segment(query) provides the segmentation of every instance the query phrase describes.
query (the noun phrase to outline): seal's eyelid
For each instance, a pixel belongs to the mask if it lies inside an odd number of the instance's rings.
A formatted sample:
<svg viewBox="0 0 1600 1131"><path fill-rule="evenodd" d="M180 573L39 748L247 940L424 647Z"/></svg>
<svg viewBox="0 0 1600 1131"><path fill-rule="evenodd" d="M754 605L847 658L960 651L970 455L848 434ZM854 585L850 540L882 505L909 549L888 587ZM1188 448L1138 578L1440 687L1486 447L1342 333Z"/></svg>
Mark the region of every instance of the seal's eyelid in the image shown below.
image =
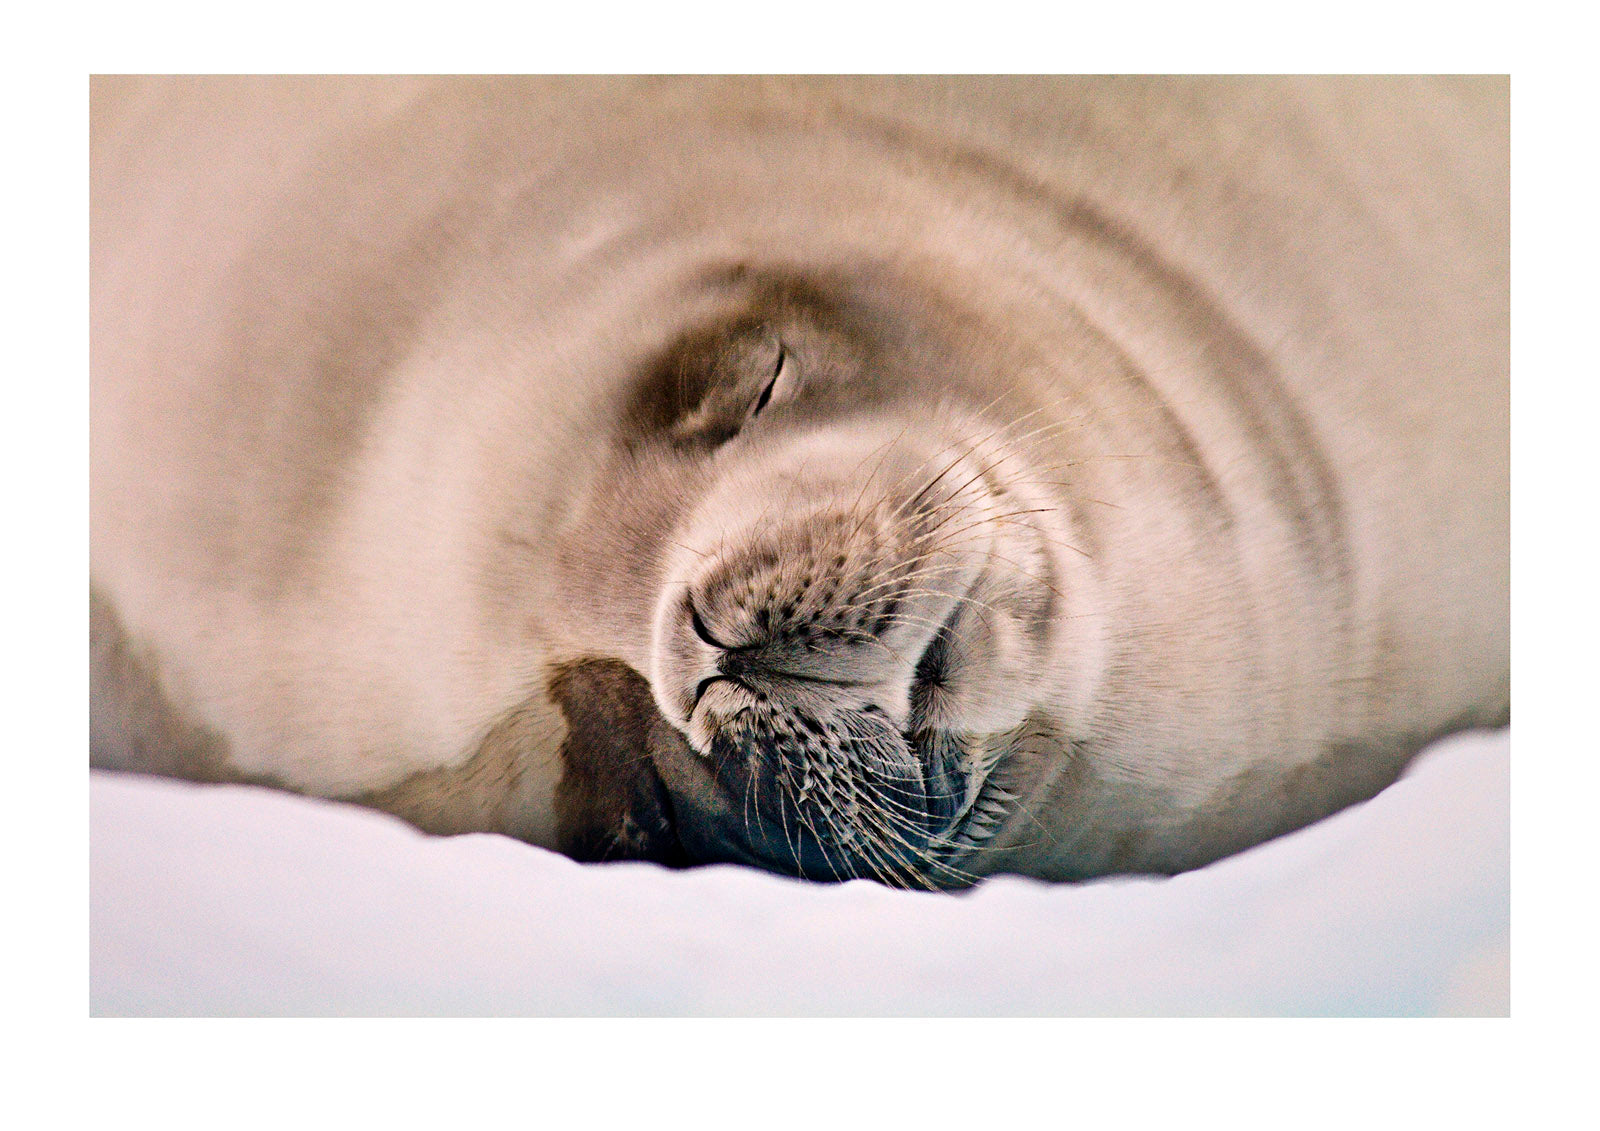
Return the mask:
<svg viewBox="0 0 1600 1131"><path fill-rule="evenodd" d="M778 356L771 375L748 415L752 420L776 398L780 404L793 392L795 365L787 348L780 339L778 343Z"/></svg>
<svg viewBox="0 0 1600 1131"><path fill-rule="evenodd" d="M779 377L783 369L786 359L786 351L780 342L777 363L772 374L762 391L751 412L752 417L760 413L770 401Z"/></svg>

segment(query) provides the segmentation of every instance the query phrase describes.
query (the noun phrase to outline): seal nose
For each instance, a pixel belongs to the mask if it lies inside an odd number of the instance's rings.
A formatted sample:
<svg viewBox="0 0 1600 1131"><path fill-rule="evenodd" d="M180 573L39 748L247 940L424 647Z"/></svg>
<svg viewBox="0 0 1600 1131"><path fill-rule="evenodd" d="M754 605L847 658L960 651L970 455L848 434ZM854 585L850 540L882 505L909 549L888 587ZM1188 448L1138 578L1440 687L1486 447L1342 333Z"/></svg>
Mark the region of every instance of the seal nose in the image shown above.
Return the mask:
<svg viewBox="0 0 1600 1131"><path fill-rule="evenodd" d="M990 548L984 538L948 534L948 512L923 513L934 492L924 486L909 498L889 497L870 507L810 507L773 524L755 523L705 534L705 551L686 544L656 611L652 684L664 716L681 732L739 818L731 833L767 843L795 870L818 878L910 874L952 818L961 793L945 755L912 730L913 688L935 638L946 632L984 567Z"/></svg>
<svg viewBox="0 0 1600 1131"><path fill-rule="evenodd" d="M650 685L658 708L666 719L681 732L690 733L691 723L707 691L716 681L726 677L718 662L725 652L710 635L686 587L676 594L668 594L658 612ZM708 746L695 740L695 748L702 754L708 753Z"/></svg>
<svg viewBox="0 0 1600 1131"><path fill-rule="evenodd" d="M711 735L720 725L757 703L782 705L813 696L872 709L899 727L905 726L909 709L909 688L902 665L872 654L872 649L889 654L879 638L851 640L847 657L839 655L840 645L819 643L803 636L798 642L794 633L767 633L747 642L732 643L721 638L721 630L708 627L692 592L685 595L684 621L695 642L685 641L680 651L695 655L694 684L687 706L691 737L704 732L704 742L696 740L696 747L708 749Z"/></svg>
<svg viewBox="0 0 1600 1131"><path fill-rule="evenodd" d="M873 708L902 732L909 725L913 687L920 659L968 586L975 566L958 553L913 552L922 547L891 545L881 536L853 549L837 530L832 543L820 537L838 524L830 522L779 528L723 554L666 598L659 615L653 683L664 715L686 733L701 754L708 754L716 713L702 710L712 690L725 684L758 699L787 700L803 689ZM735 711L747 705L743 693L728 705Z"/></svg>

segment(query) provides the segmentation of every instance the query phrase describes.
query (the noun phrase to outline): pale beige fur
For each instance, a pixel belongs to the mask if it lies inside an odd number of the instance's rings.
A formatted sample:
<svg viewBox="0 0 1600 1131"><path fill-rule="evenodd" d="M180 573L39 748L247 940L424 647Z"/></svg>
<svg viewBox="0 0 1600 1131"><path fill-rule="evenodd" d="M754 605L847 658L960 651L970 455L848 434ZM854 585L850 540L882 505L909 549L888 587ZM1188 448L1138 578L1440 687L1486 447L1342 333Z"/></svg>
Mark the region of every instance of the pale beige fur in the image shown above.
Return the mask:
<svg viewBox="0 0 1600 1131"><path fill-rule="evenodd" d="M417 789L516 737L520 765L462 779L497 782L436 827L498 827L552 845L561 717L543 691L552 665L599 654L644 672L674 724L674 669L669 587L687 585L698 557L750 536L794 447L762 449L711 474L645 468L623 483L606 443L640 364L685 329L738 311L749 288L702 281L731 265L848 282L932 345L905 365L959 374L908 441L905 414L814 432L803 446L857 485L886 448L904 476L960 443L1014 443L1005 466L1017 488L1058 508L1033 548L1052 557L1064 603L1045 649L972 690L971 715L996 728L1039 716L1060 740L1030 766L1028 796L971 872L1012 869L1049 877L1189 867L1307 821L1382 787L1426 739L1460 726L1501 724L1509 714L1507 83L1494 79L512 80L96 79L91 90L91 517L93 585L167 706L242 778L418 811ZM98 675L96 761L137 767L139 718L118 716Z"/></svg>

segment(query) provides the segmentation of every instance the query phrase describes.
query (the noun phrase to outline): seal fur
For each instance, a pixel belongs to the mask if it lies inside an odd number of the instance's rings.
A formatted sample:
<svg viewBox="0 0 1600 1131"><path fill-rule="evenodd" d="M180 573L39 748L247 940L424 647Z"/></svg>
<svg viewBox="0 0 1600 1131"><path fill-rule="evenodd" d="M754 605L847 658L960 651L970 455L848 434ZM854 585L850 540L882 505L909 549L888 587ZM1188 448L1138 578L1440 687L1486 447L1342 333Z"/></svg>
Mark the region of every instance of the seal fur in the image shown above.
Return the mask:
<svg viewBox="0 0 1600 1131"><path fill-rule="evenodd" d="M1056 878L1195 867L1382 789L1429 737L1508 717L1505 84L1500 80L197 80L96 80L92 102L92 759L100 765L260 783L375 804L441 833L491 828L586 856L741 861L806 875L953 887L998 870Z"/></svg>

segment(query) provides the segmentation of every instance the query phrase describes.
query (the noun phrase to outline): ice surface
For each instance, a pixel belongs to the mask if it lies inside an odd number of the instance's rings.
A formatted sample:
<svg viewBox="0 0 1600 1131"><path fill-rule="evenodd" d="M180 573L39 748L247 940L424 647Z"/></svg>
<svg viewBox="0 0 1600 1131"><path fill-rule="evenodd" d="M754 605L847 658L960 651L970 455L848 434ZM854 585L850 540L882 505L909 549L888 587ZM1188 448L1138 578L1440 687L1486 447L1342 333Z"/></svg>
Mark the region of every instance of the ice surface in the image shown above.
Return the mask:
<svg viewBox="0 0 1600 1131"><path fill-rule="evenodd" d="M959 896L892 891L864 881L818 886L727 866L675 873L645 864L586 866L496 835L430 838L380 813L248 787L208 786L102 773L91 774L91 1011L97 1015L606 1015L705 1014L894 1015L1505 1014L1509 1008L1509 731L1461 735L1438 744L1378 798L1297 833L1176 879L1123 879L1066 887L1001 876Z"/></svg>

